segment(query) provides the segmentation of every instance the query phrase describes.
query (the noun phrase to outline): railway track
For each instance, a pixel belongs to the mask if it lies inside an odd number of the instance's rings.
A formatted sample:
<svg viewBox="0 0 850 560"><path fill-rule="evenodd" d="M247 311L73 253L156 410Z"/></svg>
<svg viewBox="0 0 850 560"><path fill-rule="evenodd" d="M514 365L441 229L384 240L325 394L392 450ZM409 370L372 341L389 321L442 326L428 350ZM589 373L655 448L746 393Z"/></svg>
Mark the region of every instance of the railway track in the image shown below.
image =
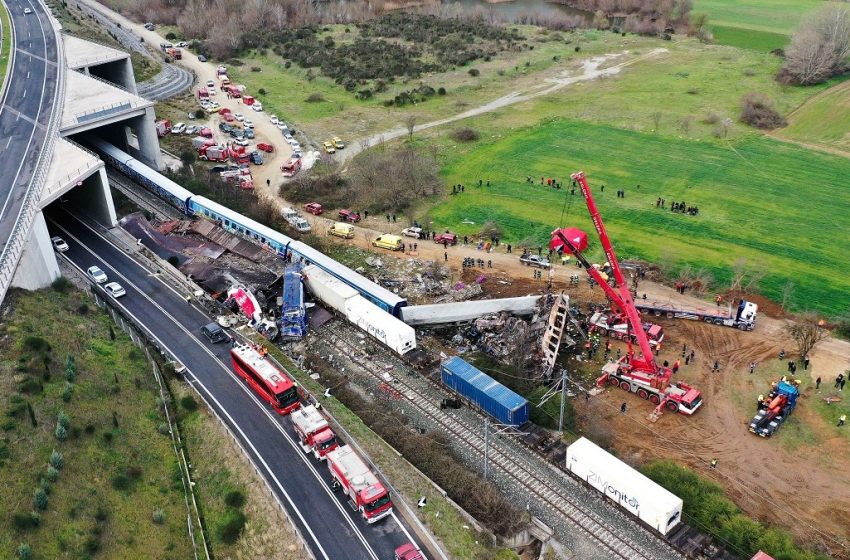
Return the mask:
<svg viewBox="0 0 850 560"><path fill-rule="evenodd" d="M159 219L164 221L176 219L181 219L181 214L175 209L169 205L164 203L158 198L148 193L126 176L108 165L106 167L108 179L111 187L115 188L139 207L149 212Z"/></svg>
<svg viewBox="0 0 850 560"><path fill-rule="evenodd" d="M604 551L607 557L635 560L683 557L673 548L653 534L625 518L622 513L607 505L618 517L635 526L645 539L659 543L667 554L661 555L646 552L641 545L624 536L621 527L616 527L582 502L579 495L587 501L599 498L547 463L545 467L564 483L556 488L513 451L501 445L498 438L493 437L490 442L488 454L492 465L515 484L526 491L528 495L593 541ZM470 426L467 422L440 409L439 404L421 390L397 376L393 376L395 381L392 386L419 412L448 435L466 445L468 449L483 459L484 455L484 439L479 433L481 426ZM379 383L386 383L385 372L361 350L346 342L352 335L342 333L338 325L329 324L324 327L326 334L318 334L329 346L361 367ZM569 488L577 490L571 494Z"/></svg>

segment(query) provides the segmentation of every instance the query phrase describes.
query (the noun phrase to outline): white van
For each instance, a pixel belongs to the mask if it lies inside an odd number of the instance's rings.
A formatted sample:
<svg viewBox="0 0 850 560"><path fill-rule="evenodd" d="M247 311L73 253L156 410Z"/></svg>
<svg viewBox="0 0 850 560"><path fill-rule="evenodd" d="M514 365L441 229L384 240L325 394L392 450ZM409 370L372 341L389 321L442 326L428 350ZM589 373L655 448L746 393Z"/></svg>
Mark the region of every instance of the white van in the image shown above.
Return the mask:
<svg viewBox="0 0 850 560"><path fill-rule="evenodd" d="M290 207L286 207L281 210L281 214L286 221L288 221L293 218L299 217L298 212L294 209Z"/></svg>
<svg viewBox="0 0 850 560"><path fill-rule="evenodd" d="M289 223L300 233L307 233L311 231L311 227L309 223L302 217L299 216L288 220Z"/></svg>

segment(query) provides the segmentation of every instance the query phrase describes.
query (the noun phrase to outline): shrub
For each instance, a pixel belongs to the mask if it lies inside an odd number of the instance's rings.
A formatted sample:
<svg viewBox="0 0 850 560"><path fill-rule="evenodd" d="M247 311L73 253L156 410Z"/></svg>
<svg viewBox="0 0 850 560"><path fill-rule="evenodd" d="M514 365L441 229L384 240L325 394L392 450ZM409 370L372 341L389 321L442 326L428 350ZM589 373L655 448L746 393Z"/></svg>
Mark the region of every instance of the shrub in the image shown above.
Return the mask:
<svg viewBox="0 0 850 560"><path fill-rule="evenodd" d="M770 130L785 126L787 123L783 117L774 109L769 99L765 96L758 93L752 92L743 96L741 103L741 110L740 121L751 126L761 129Z"/></svg>
<svg viewBox="0 0 850 560"><path fill-rule="evenodd" d="M101 546L101 542L99 538L94 535L90 535L86 540L84 546L85 550L90 554L94 554L99 550Z"/></svg>
<svg viewBox="0 0 850 560"><path fill-rule="evenodd" d="M177 37L175 33L173 32L168 32L165 37L166 40L171 41L175 40Z"/></svg>
<svg viewBox="0 0 850 560"><path fill-rule="evenodd" d="M198 406L196 401L192 395L185 395L180 398L180 403L183 408L188 412L192 412L196 410Z"/></svg>
<svg viewBox="0 0 850 560"><path fill-rule="evenodd" d="M41 520L41 514L36 511L31 511L29 515L31 526L36 527L40 526Z"/></svg>
<svg viewBox="0 0 850 560"><path fill-rule="evenodd" d="M59 412L57 418L57 424L67 429L70 425L70 420L68 416L65 412Z"/></svg>
<svg viewBox="0 0 850 560"><path fill-rule="evenodd" d="M259 88L258 90L258 94L262 96L266 95L267 91L263 88Z"/></svg>
<svg viewBox="0 0 850 560"><path fill-rule="evenodd" d="M59 452L54 449L51 453L49 460L49 465L58 470L61 470L64 464L64 459L63 454Z"/></svg>
<svg viewBox="0 0 850 560"><path fill-rule="evenodd" d="M446 95L446 91L445 87L440 86L437 90L438 95Z"/></svg>
<svg viewBox="0 0 850 560"><path fill-rule="evenodd" d="M14 528L19 531L23 531L28 530L36 526L33 522L32 513L39 515L39 523L40 521L40 514L37 514L37 512L33 512L28 514L24 513L15 513L12 519Z"/></svg>
<svg viewBox="0 0 850 560"><path fill-rule="evenodd" d="M98 505L94 517L97 521L102 523L107 520L109 516L108 512L103 505Z"/></svg>
<svg viewBox="0 0 850 560"><path fill-rule="evenodd" d="M501 227L494 221L486 221L482 226L480 231L480 235L485 239L497 238L501 238L503 234Z"/></svg>
<svg viewBox="0 0 850 560"><path fill-rule="evenodd" d="M316 92L311 94L306 98L305 102L311 103L324 102L325 100L324 96L320 93Z"/></svg>
<svg viewBox="0 0 850 560"><path fill-rule="evenodd" d="M20 382L19 387L20 391L24 393L31 394L37 394L42 392L43 388L42 383L38 380L34 378L27 376Z"/></svg>
<svg viewBox="0 0 850 560"><path fill-rule="evenodd" d="M48 352L52 349L48 341L41 337L35 336L26 336L23 340L22 344L24 348L36 352Z"/></svg>
<svg viewBox="0 0 850 560"><path fill-rule="evenodd" d="M478 69L474 68L470 68L468 71L468 74L473 77L477 77L480 75L480 71Z"/></svg>
<svg viewBox="0 0 850 560"><path fill-rule="evenodd" d="M66 293L70 289L72 285L70 281L64 276L59 276L51 285L52 289L57 292L62 293Z"/></svg>
<svg viewBox="0 0 850 560"><path fill-rule="evenodd" d="M102 438L105 444L111 444L114 438L114 434L110 431L106 431L102 434Z"/></svg>
<svg viewBox="0 0 850 560"><path fill-rule="evenodd" d="M59 471L54 467L50 465L47 468L46 472L46 476L49 481L54 482L58 479Z"/></svg>
<svg viewBox="0 0 850 560"><path fill-rule="evenodd" d="M33 503L35 508L39 510L46 510L48 503L48 497L46 492L42 488L38 488L34 491L33 498Z"/></svg>
<svg viewBox="0 0 850 560"><path fill-rule="evenodd" d="M21 543L18 547L16 551L17 556L19 560L31 560L32 556L32 550L29 544Z"/></svg>
<svg viewBox="0 0 850 560"><path fill-rule="evenodd" d="M130 487L131 481L129 477L122 473L112 476L111 483L112 487L116 490L122 491L126 490Z"/></svg>
<svg viewBox="0 0 850 560"><path fill-rule="evenodd" d="M245 503L246 499L244 493L238 490L234 490L226 493L224 500L227 505L234 508L241 508Z"/></svg>
<svg viewBox="0 0 850 560"><path fill-rule="evenodd" d="M170 429L168 425L168 424L163 422L158 425L157 430L160 434L164 435L168 435L170 433Z"/></svg>
<svg viewBox="0 0 850 560"><path fill-rule="evenodd" d="M89 312L89 308L88 304L84 302L85 303L81 303L78 307L77 310L80 315L85 315Z"/></svg>
<svg viewBox="0 0 850 560"><path fill-rule="evenodd" d="M217 530L218 535L221 541L227 544L232 544L237 541L246 522L246 518L244 514L237 510L231 508L226 511L220 524Z"/></svg>
<svg viewBox="0 0 850 560"><path fill-rule="evenodd" d="M157 509L153 511L152 516L152 520L154 524L161 525L164 521L164 513L162 509Z"/></svg>
<svg viewBox="0 0 850 560"><path fill-rule="evenodd" d="M137 480L141 477L143 473L143 469L138 465L135 465L128 467L127 472L128 477L132 480Z"/></svg>
<svg viewBox="0 0 850 560"><path fill-rule="evenodd" d="M32 406L31 403L27 402L26 406L31 423L33 427L37 427L38 423Z"/></svg>
<svg viewBox="0 0 850 560"><path fill-rule="evenodd" d="M260 72L262 71L261 67L256 66L252 66L250 70L252 71L250 72Z"/></svg>
<svg viewBox="0 0 850 560"><path fill-rule="evenodd" d="M39 488L43 490L48 496L51 492L51 486L50 481L49 481L45 478L41 478L39 482Z"/></svg>
<svg viewBox="0 0 850 560"><path fill-rule="evenodd" d="M74 388L74 384L66 381L65 387L62 393L61 397L64 402L69 402L72 396Z"/></svg>
<svg viewBox="0 0 850 560"><path fill-rule="evenodd" d="M57 440L61 441L65 441L67 438L67 429L61 425L57 425L55 431L55 436Z"/></svg>
<svg viewBox="0 0 850 560"><path fill-rule="evenodd" d="M467 127L455 130L452 134L452 138L459 142L472 142L477 140L480 138L480 134L475 130Z"/></svg>
<svg viewBox="0 0 850 560"><path fill-rule="evenodd" d="M722 119L720 115L713 111L709 111L706 116L703 122L706 124L716 124L720 123Z"/></svg>

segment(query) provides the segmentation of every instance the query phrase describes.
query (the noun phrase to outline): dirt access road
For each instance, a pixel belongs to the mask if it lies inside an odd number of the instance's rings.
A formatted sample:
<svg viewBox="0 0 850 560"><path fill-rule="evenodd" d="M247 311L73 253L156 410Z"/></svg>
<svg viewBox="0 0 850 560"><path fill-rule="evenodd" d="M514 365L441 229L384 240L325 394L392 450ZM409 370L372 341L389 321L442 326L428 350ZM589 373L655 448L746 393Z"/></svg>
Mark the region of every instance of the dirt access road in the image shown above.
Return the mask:
<svg viewBox="0 0 850 560"><path fill-rule="evenodd" d="M212 79L216 84L217 94L212 98L224 108L229 108L234 113L241 113L253 122L256 137L252 144L263 142L272 144L276 151L272 154L263 153L264 166L251 166L256 188L263 194L269 193L266 180L273 186L278 185L281 181L280 167L293 154L290 146L285 142L279 129L271 123L266 112L254 112L249 106L242 104L240 99L228 99L225 93L218 91L217 65L199 61L196 55L187 49L183 49L183 58L173 63L193 72L197 78L198 86ZM99 11L125 29L144 39L150 49L158 49L161 42L169 42L156 32L147 30L142 25L129 20L120 14L93 0L80 0L81 3ZM213 114L208 125L213 129L217 142L225 144L231 139L218 130L218 124L224 120L216 114Z"/></svg>

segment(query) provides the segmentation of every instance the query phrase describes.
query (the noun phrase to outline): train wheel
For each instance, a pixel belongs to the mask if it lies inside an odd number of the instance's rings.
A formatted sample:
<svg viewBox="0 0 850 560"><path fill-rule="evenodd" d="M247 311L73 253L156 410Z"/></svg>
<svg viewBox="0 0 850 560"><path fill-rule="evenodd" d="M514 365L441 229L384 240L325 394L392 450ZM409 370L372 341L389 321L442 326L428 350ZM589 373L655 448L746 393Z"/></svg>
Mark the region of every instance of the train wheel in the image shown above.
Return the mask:
<svg viewBox="0 0 850 560"><path fill-rule="evenodd" d="M644 389L640 389L637 394L638 394L639 397L645 400L647 400L649 397L649 393Z"/></svg>
<svg viewBox="0 0 850 560"><path fill-rule="evenodd" d="M669 412L677 412L678 410L678 405L676 402L672 401L668 401L665 406Z"/></svg>
<svg viewBox="0 0 850 560"><path fill-rule="evenodd" d="M667 312L666 315L666 317L670 319L674 318L674 314L671 312Z"/></svg>
<svg viewBox="0 0 850 560"><path fill-rule="evenodd" d="M609 383L613 386L617 386L619 385L619 381L618 379L614 377L610 377L609 379Z"/></svg>
<svg viewBox="0 0 850 560"><path fill-rule="evenodd" d="M631 392L631 387L629 383L625 381L621 381L619 385L621 389L625 390L623 391Z"/></svg>
<svg viewBox="0 0 850 560"><path fill-rule="evenodd" d="M659 396L655 394L651 394L649 397L649 401L652 403L656 405L659 404L660 400Z"/></svg>
<svg viewBox="0 0 850 560"><path fill-rule="evenodd" d="M660 311L657 310L652 312L654 316L659 317L661 316L661 311Z"/></svg>

